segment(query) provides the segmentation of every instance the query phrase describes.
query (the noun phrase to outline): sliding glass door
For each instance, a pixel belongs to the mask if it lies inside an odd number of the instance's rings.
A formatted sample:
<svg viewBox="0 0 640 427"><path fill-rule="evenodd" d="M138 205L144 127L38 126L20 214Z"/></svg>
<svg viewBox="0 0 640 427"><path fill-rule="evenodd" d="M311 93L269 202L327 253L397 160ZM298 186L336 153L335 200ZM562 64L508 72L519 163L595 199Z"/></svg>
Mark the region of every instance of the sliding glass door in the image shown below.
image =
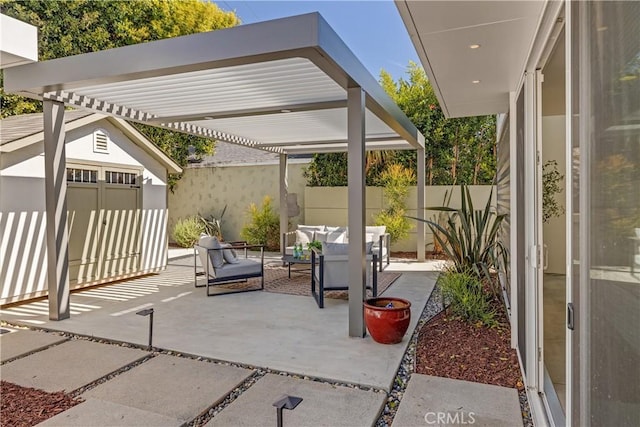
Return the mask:
<svg viewBox="0 0 640 427"><path fill-rule="evenodd" d="M571 2L571 91L572 129L571 176L572 278L572 299L575 304L575 328L572 334L572 424L583 426L640 426L640 2L627 1L615 2Z"/></svg>

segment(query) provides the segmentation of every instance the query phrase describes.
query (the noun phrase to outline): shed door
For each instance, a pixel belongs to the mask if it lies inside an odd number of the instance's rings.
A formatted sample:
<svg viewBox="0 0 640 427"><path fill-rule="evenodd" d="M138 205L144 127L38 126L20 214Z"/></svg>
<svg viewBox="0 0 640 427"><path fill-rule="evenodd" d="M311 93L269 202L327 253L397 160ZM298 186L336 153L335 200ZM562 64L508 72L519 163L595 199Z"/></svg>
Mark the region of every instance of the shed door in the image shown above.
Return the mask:
<svg viewBox="0 0 640 427"><path fill-rule="evenodd" d="M99 245L99 220L98 215L100 211L99 200L99 185L97 180L98 168L83 167L71 167L67 169L67 198L69 241L69 279L71 284L93 281L98 279Z"/></svg>
<svg viewBox="0 0 640 427"><path fill-rule="evenodd" d="M104 270L103 277L111 277L135 272L139 269L140 259L140 188L139 183L140 177L137 171L114 170L110 168L105 170L105 176L102 201L102 254Z"/></svg>

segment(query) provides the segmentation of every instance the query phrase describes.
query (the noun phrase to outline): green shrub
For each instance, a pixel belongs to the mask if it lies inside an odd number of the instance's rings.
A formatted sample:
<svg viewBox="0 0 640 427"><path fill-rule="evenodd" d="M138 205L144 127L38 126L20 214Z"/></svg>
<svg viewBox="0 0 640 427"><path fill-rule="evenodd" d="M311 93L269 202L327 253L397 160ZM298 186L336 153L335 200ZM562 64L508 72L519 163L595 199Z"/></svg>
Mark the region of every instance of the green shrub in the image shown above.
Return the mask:
<svg viewBox="0 0 640 427"><path fill-rule="evenodd" d="M480 322L485 325L490 326L496 326L495 311L491 309L490 299L490 295L484 291L482 282L474 272L470 271L457 272L452 270L442 273L438 280L443 297L450 303L449 307L453 313L472 323Z"/></svg>
<svg viewBox="0 0 640 427"><path fill-rule="evenodd" d="M176 223L173 229L173 239L180 247L192 247L198 240L201 233L205 232L205 228L199 216L192 216L184 219L179 219Z"/></svg>
<svg viewBox="0 0 640 427"><path fill-rule="evenodd" d="M467 186L461 185L461 209L455 209L444 206L438 207L429 207L424 209L450 213L444 225L439 224L431 220L420 220L426 222L448 258L452 261L454 270L461 273L472 270L479 278L484 277L492 283L492 290L497 296L499 292L490 273L490 269L499 269L501 259L503 267L507 265L508 252L506 248L498 238L498 233L505 214L498 215L491 210L491 193L483 210L474 210L470 192Z"/></svg>
<svg viewBox="0 0 640 427"><path fill-rule="evenodd" d="M413 226L405 215L404 209L401 209L393 211L384 210L377 214L374 219L374 225L379 226L385 225L386 229L386 232L389 233L391 242L396 242L407 237Z"/></svg>
<svg viewBox="0 0 640 427"><path fill-rule="evenodd" d="M409 190L409 186L415 184L415 175L412 170L398 164L390 164L380 176L380 180L384 185L383 192L387 200L388 207L373 217L375 225L382 225L386 226L386 232L390 234L391 242L396 242L407 237L412 226L406 214L406 199Z"/></svg>
<svg viewBox="0 0 640 427"><path fill-rule="evenodd" d="M267 250L279 250L280 244L280 221L279 216L274 210L272 206L272 198L266 195L260 208L253 202L248 208L247 213L250 219L249 223L245 225L241 231L241 236L250 244L258 244L265 245Z"/></svg>

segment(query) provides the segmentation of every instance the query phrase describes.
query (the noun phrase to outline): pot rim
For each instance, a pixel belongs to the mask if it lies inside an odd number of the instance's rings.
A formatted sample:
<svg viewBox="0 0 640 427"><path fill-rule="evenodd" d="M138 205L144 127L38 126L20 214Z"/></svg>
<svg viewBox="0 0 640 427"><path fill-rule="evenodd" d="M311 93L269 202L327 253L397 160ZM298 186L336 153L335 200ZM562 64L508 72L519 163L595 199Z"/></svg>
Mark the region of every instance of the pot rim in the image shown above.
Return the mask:
<svg viewBox="0 0 640 427"><path fill-rule="evenodd" d="M388 311L396 311L408 309L411 307L411 302L405 299L396 297L374 297L372 298L367 298L363 303L365 307L371 309L375 310ZM385 300L399 302L405 305L401 307L393 307L389 308L382 306L378 306L371 303L378 300Z"/></svg>

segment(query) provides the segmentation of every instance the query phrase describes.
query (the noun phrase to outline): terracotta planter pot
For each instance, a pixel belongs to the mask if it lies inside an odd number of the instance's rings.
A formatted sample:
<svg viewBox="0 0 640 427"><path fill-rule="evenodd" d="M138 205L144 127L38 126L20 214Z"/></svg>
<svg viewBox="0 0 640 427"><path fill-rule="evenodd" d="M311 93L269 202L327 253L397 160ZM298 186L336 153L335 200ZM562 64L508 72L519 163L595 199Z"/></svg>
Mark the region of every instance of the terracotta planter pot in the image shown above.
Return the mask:
<svg viewBox="0 0 640 427"><path fill-rule="evenodd" d="M368 330L374 340L379 343L386 344L393 344L401 342L403 337L407 330L411 319L410 302L404 299L391 297L379 297L367 299L364 303L364 308L365 322ZM387 306L392 304L392 308Z"/></svg>

